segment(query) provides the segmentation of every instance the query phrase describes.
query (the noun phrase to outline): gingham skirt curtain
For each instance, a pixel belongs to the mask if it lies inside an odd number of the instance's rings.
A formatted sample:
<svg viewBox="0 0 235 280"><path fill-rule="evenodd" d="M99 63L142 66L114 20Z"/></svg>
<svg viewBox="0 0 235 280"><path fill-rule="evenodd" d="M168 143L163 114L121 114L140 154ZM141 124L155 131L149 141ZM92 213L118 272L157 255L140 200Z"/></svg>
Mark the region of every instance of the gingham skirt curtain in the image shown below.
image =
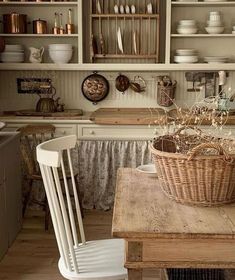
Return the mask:
<svg viewBox="0 0 235 280"><path fill-rule="evenodd" d="M117 169L120 167L130 167L134 168L142 164L146 164L152 162L151 155L149 149L149 141L118 141L79 141L77 151L79 152L74 156L73 160L78 171L78 184L83 196L83 207L87 209L97 208L98 209L107 210L113 207L115 191Z"/></svg>

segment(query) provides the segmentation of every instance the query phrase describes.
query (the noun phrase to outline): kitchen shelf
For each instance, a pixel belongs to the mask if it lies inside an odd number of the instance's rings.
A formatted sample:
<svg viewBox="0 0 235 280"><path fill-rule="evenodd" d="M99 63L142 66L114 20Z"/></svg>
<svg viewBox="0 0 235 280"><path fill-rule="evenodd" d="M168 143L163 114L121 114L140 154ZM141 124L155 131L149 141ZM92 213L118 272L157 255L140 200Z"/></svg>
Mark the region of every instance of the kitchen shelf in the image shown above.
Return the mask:
<svg viewBox="0 0 235 280"><path fill-rule="evenodd" d="M0 6L74 6L78 5L78 2L74 1L58 2L43 2L45 1L39 2L24 2L16 1L12 1L10 2L0 2Z"/></svg>
<svg viewBox="0 0 235 280"><path fill-rule="evenodd" d="M78 34L0 34L1 37L15 37L13 38L18 37L37 37L35 38L42 37L52 37L56 38L67 37L71 37L69 38L73 37L77 38L78 36Z"/></svg>
<svg viewBox="0 0 235 280"><path fill-rule="evenodd" d="M133 54L134 55L128 54L103 54L105 55L101 54L98 54L94 55L94 58L114 58L112 59L126 58L133 59L131 58L144 59L156 59L156 54L149 55Z"/></svg>
<svg viewBox="0 0 235 280"><path fill-rule="evenodd" d="M149 19L150 18L154 19L159 18L159 14L92 14L91 17L94 18L131 18L129 19L135 18L139 19L140 18L145 18Z"/></svg>
<svg viewBox="0 0 235 280"><path fill-rule="evenodd" d="M212 38L219 37L217 38L230 37L235 37L235 34L171 34L171 37L176 38L188 38L186 37L193 38L207 38L214 37Z"/></svg>
<svg viewBox="0 0 235 280"><path fill-rule="evenodd" d="M104 63L100 64L80 63L82 64L76 63L61 64L45 63L38 64L26 63L0 63L0 70L24 71L35 70L41 70L50 71L48 70L57 71L116 71L124 71L122 70L135 72L136 71L140 72L140 64L127 64L129 63L121 64L114 64ZM190 64L174 64L176 63L168 64L158 64L152 63L154 64L141 64L141 71L156 71L154 72L168 71L218 71L222 70L227 71L235 71L235 63L215 64L202 63Z"/></svg>
<svg viewBox="0 0 235 280"><path fill-rule="evenodd" d="M172 0L172 6L179 6L183 7L192 6L196 6L200 7L201 5L201 7L206 6L204 7L211 6L235 6L235 1L231 1L215 2L189 2L191 1L185 2L173 2Z"/></svg>

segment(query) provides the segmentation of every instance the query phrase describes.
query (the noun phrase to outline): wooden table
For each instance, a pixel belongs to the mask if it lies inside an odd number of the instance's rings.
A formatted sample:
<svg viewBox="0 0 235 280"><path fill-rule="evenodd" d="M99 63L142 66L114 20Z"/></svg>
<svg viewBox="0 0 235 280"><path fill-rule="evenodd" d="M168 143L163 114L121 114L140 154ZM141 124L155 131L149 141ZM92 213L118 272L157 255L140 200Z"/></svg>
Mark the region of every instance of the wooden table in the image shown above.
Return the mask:
<svg viewBox="0 0 235 280"><path fill-rule="evenodd" d="M167 198L160 189L160 182L155 178L132 169L126 168L118 170L117 183L112 229L113 236L119 238L124 238L126 242L126 253L125 266L128 270L128 280L138 280L142 279L142 269L147 268L235 268L235 204L221 207L206 208L204 207L192 207L179 204Z"/></svg>

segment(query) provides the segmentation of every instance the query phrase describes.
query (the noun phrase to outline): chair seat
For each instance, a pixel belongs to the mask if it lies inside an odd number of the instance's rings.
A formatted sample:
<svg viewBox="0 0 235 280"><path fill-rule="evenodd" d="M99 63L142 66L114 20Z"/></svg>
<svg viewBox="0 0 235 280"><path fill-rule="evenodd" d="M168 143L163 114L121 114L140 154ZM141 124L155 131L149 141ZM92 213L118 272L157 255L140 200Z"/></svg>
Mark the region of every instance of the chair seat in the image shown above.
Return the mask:
<svg viewBox="0 0 235 280"><path fill-rule="evenodd" d="M59 261L59 268L60 272L66 279L75 280L119 280L127 278L127 271L124 267L124 240L120 239L108 239L104 240L90 241L85 244L87 245L81 245L75 250L76 254L77 264L78 262L79 273L71 272L66 268L61 258Z"/></svg>

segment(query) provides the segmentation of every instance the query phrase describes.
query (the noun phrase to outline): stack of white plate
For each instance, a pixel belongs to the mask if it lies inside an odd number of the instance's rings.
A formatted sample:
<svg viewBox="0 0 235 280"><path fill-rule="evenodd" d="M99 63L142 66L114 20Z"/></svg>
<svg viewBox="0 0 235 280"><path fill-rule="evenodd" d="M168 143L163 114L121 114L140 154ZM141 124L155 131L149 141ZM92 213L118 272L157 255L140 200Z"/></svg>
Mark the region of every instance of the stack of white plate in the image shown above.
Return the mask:
<svg viewBox="0 0 235 280"><path fill-rule="evenodd" d="M1 62L6 63L19 63L24 62L24 49L22 45L5 45L4 53L3 51L0 55L0 58Z"/></svg>
<svg viewBox="0 0 235 280"><path fill-rule="evenodd" d="M177 49L175 53L177 54L174 57L174 62L179 63L194 63L198 62L198 57L197 50L193 49Z"/></svg>
<svg viewBox="0 0 235 280"><path fill-rule="evenodd" d="M204 57L204 61L210 64L216 64L227 63L229 60L229 58L224 56L207 56L209 57Z"/></svg>
<svg viewBox="0 0 235 280"><path fill-rule="evenodd" d="M197 22L194 20L190 20L184 19L186 20L180 20L178 23L177 29L177 33L182 34L193 34L197 33L198 29L197 26Z"/></svg>
<svg viewBox="0 0 235 280"><path fill-rule="evenodd" d="M210 11L209 20L207 22L207 27L205 27L205 30L210 34L219 34L223 32L224 30L223 21L222 23L220 12L216 11L212 11L211 13Z"/></svg>
<svg viewBox="0 0 235 280"><path fill-rule="evenodd" d="M235 24L233 27L232 34L235 34Z"/></svg>
<svg viewBox="0 0 235 280"><path fill-rule="evenodd" d="M49 55L53 62L56 63L67 63L71 60L73 52L72 45L70 44L51 44L47 47L49 47Z"/></svg>

